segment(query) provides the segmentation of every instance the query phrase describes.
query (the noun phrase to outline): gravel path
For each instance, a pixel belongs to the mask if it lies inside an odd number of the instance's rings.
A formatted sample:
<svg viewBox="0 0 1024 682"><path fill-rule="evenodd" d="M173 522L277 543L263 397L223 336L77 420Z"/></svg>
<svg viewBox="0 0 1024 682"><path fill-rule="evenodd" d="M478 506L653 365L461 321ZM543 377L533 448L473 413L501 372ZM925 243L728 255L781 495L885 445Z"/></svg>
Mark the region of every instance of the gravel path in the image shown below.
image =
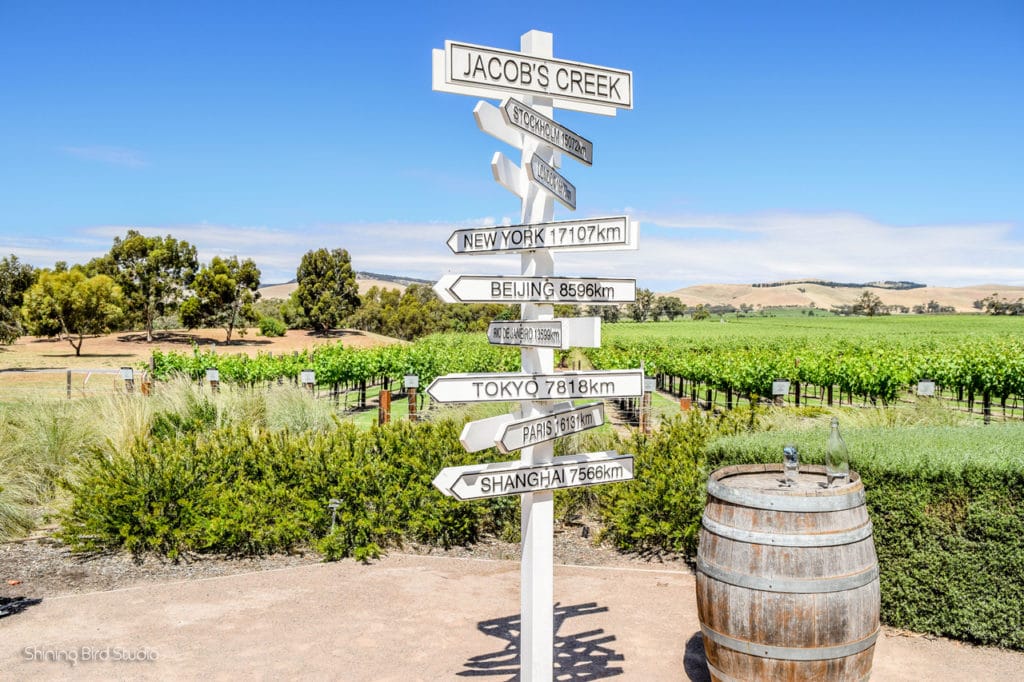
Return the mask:
<svg viewBox="0 0 1024 682"><path fill-rule="evenodd" d="M148 583L178 581L238 574L318 563L323 559L312 549L289 555L277 554L254 558L229 558L207 555L187 557L176 563L151 555L138 562L126 553L86 556L73 554L59 541L42 532L31 539L0 544L0 601L22 598L43 598L117 589ZM627 567L655 567L689 570L682 556L641 556L621 553L609 547L595 545L589 526L556 524L554 536L554 560L556 564L582 566ZM520 556L519 544L486 539L474 546L445 549L414 544L392 550L388 553L508 560L518 560Z"/></svg>

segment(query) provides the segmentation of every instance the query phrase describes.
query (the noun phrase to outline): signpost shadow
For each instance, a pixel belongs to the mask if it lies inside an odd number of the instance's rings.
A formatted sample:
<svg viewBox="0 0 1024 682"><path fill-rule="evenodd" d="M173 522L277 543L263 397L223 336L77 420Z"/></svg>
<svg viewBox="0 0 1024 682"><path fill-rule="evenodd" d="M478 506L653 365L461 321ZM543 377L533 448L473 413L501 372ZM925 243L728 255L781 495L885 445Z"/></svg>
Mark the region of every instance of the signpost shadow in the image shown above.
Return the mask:
<svg viewBox="0 0 1024 682"><path fill-rule="evenodd" d="M607 612L609 607L599 607L595 601L571 606L561 606L556 603L554 610L554 678L561 680L594 680L622 675L624 671L620 665L625 657L608 646L617 639L615 635L606 634L602 628L568 635L559 635L562 626L569 618ZM507 641L507 645L501 650L473 657L464 664L466 669L456 674L461 677L503 676L510 682L520 680L521 661L519 648L521 625L520 615L516 615L478 622L478 629L484 633Z"/></svg>
<svg viewBox="0 0 1024 682"><path fill-rule="evenodd" d="M684 658L684 668L687 678L691 682L712 682L707 664L702 635L700 632L695 632L686 643Z"/></svg>

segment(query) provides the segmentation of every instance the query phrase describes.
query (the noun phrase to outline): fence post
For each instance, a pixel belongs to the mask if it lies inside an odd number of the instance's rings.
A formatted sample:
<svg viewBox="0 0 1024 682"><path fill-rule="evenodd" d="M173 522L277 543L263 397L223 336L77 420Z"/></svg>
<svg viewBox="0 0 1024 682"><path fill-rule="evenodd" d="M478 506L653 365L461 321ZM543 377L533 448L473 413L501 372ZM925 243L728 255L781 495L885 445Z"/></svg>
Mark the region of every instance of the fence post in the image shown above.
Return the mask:
<svg viewBox="0 0 1024 682"><path fill-rule="evenodd" d="M69 368L66 373L66 395L67 399L71 399L72 389L72 372Z"/></svg>
<svg viewBox="0 0 1024 682"><path fill-rule="evenodd" d="M987 390L983 394L983 406L984 424L991 424L991 395Z"/></svg>
<svg viewBox="0 0 1024 682"><path fill-rule="evenodd" d="M795 393L795 406L800 408L801 396L801 385L799 381L794 381Z"/></svg>
<svg viewBox="0 0 1024 682"><path fill-rule="evenodd" d="M391 391L386 389L382 389L379 394L378 425L388 424L390 422L391 408Z"/></svg>

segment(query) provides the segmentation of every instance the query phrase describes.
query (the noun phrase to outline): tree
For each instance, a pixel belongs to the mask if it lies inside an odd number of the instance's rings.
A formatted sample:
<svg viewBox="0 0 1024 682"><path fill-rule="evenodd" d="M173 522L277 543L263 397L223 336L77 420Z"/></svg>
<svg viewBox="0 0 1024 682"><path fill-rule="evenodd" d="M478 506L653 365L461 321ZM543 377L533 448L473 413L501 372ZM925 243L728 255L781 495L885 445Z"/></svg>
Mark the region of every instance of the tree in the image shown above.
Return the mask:
<svg viewBox="0 0 1024 682"><path fill-rule="evenodd" d="M636 290L636 295L635 302L628 305L628 312L635 322L642 322L647 320L651 313L654 303L654 293L649 289L641 288Z"/></svg>
<svg viewBox="0 0 1024 682"><path fill-rule="evenodd" d="M89 334L105 333L116 327L123 317L123 297L120 287L107 275L88 276L79 266L67 271L60 272L42 271L36 283L25 293L23 305L23 316L31 333L42 336L60 336L66 339L75 350L76 357L80 355L84 337Z"/></svg>
<svg viewBox="0 0 1024 682"><path fill-rule="evenodd" d="M12 254L0 261L0 343L9 344L14 342L22 333L22 328L20 323L21 313L21 307L25 293L35 282L37 273L31 265L18 262L18 257Z"/></svg>
<svg viewBox="0 0 1024 682"><path fill-rule="evenodd" d="M240 334L244 336L244 327L258 322L258 316L253 305L259 297L260 271L251 259L246 259L240 263L236 255L226 259L214 257L209 266L204 266L196 276L192 284L193 295L180 305L181 322L191 329L203 326L218 326L226 329L226 342L230 343L235 327L242 327Z"/></svg>
<svg viewBox="0 0 1024 682"><path fill-rule="evenodd" d="M680 299L674 296L660 296L655 299L654 309L656 318L667 317L671 322L685 313L685 307Z"/></svg>
<svg viewBox="0 0 1024 682"><path fill-rule="evenodd" d="M884 306L878 296L869 291L864 291L860 297L855 302L852 309L854 314L861 314L869 316L874 316L884 312Z"/></svg>
<svg viewBox="0 0 1024 682"><path fill-rule="evenodd" d="M358 290L349 254L345 249L321 249L304 253L297 271L297 288L295 294L307 318L315 331L322 333L341 326L342 321L361 305Z"/></svg>
<svg viewBox="0 0 1024 682"><path fill-rule="evenodd" d="M708 306L704 304L699 304L691 311L691 319L696 321L701 320L705 320L710 318L710 310Z"/></svg>
<svg viewBox="0 0 1024 682"><path fill-rule="evenodd" d="M108 255L89 265L97 270L113 276L124 292L130 314L137 317L146 329L147 341L152 341L154 322L156 318L174 310L183 298L186 289L193 281L198 265L196 248L187 242L178 240L169 235L165 237L147 237L134 230L129 230L124 239L116 237Z"/></svg>

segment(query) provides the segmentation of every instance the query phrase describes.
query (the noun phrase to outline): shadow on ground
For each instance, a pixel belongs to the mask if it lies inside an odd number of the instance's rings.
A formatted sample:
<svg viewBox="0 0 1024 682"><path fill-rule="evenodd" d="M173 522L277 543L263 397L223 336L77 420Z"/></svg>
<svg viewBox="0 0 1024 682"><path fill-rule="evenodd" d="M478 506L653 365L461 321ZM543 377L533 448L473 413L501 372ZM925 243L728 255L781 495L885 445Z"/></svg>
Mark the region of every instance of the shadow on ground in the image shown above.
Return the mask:
<svg viewBox="0 0 1024 682"><path fill-rule="evenodd" d="M609 610L593 602L570 606L554 605L554 677L559 680L593 680L623 675L623 668L615 664L621 663L625 657L607 646L617 638L613 635L605 635L603 628L569 635L558 635L569 618L605 612ZM473 657L465 663L466 669L456 674L461 677L503 676L510 682L520 680L520 652L519 648L521 624L519 614L478 623L478 630L508 642L502 650Z"/></svg>
<svg viewBox="0 0 1024 682"><path fill-rule="evenodd" d="M688 679L692 682L712 682L707 665L702 635L700 632L696 632L687 640L684 657L684 670Z"/></svg>
<svg viewBox="0 0 1024 682"><path fill-rule="evenodd" d="M38 605L42 602L42 598L13 597L15 598L0 597L0 618L15 615L32 606Z"/></svg>

